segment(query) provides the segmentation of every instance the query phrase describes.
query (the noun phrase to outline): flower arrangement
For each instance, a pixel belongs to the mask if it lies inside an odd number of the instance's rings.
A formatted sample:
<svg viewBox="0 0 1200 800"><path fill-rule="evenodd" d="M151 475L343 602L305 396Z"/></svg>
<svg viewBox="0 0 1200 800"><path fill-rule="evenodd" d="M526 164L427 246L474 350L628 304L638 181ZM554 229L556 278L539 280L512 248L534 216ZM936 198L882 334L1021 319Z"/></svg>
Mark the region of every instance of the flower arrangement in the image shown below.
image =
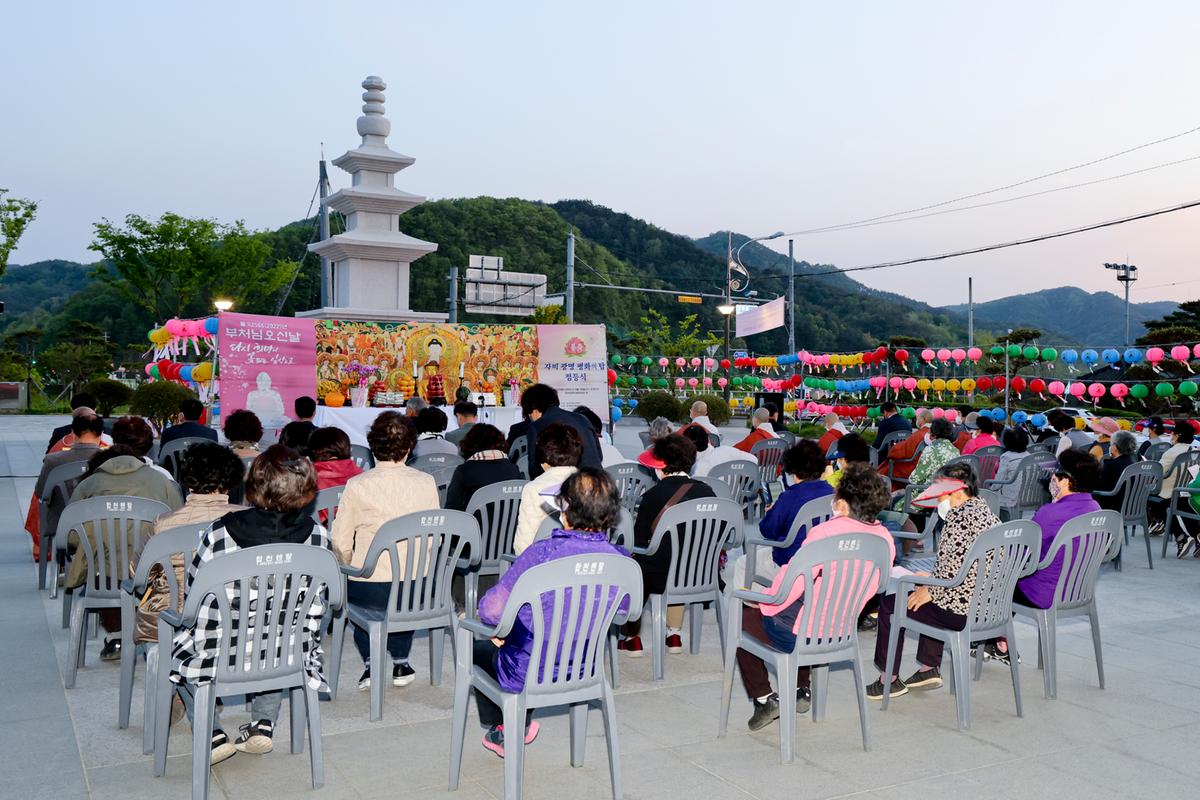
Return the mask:
<svg viewBox="0 0 1200 800"><path fill-rule="evenodd" d="M356 383L359 387L363 388L367 387L374 375L379 372L379 367L374 365L364 364L356 360L352 360L347 365L342 368L341 372L348 377L347 383Z"/></svg>

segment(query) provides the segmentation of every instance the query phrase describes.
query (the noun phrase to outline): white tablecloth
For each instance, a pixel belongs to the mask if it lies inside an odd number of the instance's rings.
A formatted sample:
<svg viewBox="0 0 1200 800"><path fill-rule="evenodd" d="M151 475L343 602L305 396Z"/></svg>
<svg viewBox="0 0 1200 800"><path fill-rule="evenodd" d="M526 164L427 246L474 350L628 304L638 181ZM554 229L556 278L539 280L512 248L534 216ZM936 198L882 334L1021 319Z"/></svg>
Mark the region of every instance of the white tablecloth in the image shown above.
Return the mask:
<svg viewBox="0 0 1200 800"><path fill-rule="evenodd" d="M340 428L347 433L352 444L367 446L366 432L379 414L386 410L396 410L403 413L403 409L389 409L370 407L359 408L318 406L313 422L320 427L331 426ZM521 419L521 408L513 406L485 407L479 410L479 421L494 425L506 434L511 426ZM448 416L447 432L457 428L457 423L450 405L442 409Z"/></svg>

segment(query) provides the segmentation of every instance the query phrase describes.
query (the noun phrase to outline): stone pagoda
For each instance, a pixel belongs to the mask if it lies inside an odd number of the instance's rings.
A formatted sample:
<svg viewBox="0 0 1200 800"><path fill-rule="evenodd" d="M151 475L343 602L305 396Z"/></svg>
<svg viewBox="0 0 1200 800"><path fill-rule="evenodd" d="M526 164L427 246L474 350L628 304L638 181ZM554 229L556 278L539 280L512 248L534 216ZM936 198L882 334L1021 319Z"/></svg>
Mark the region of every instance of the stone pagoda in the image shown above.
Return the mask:
<svg viewBox="0 0 1200 800"><path fill-rule="evenodd" d="M437 322L448 319L445 313L416 312L409 307L410 264L437 249L437 244L405 235L399 228L400 216L426 199L394 187L394 175L414 163L415 159L389 149L386 139L392 128L384 107L386 83L376 75L363 79L363 115L356 121L362 144L335 159L332 164L352 174L351 186L335 193L325 200L328 208L346 215L346 231L309 246L309 250L330 261L329 306L296 315L324 319Z"/></svg>

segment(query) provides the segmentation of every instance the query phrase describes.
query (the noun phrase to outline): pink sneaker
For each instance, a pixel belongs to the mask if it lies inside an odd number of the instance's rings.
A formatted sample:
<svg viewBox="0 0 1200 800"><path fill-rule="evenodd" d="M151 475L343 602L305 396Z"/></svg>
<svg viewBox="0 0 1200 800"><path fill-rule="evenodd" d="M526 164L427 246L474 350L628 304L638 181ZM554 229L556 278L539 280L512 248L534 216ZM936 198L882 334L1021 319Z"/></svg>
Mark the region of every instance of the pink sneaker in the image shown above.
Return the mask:
<svg viewBox="0 0 1200 800"><path fill-rule="evenodd" d="M504 747L504 732L503 725L498 725L488 730L483 737L482 744L485 748L503 758L505 754ZM524 744L528 745L534 741L540 731L540 724L535 720L530 723L525 732Z"/></svg>

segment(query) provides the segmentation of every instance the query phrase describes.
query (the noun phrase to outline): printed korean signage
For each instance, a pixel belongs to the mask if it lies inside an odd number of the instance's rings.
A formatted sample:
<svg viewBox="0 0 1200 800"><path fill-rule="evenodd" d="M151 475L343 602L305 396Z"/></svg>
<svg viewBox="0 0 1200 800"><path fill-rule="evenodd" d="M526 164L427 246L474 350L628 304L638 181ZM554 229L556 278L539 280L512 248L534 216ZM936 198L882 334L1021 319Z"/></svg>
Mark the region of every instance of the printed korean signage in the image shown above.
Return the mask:
<svg viewBox="0 0 1200 800"><path fill-rule="evenodd" d="M316 340L313 320L235 313L220 313L218 339L220 365L220 386L222 414L226 416L239 409L253 410L267 430L277 430L294 419L294 401L301 396L316 396Z"/></svg>
<svg viewBox="0 0 1200 800"><path fill-rule="evenodd" d="M561 406L568 411L580 406L587 406L606 422L609 418L609 394L607 380L608 363L606 351L605 327L601 325L538 325L537 329L538 343L538 380L555 388L559 394Z"/></svg>

